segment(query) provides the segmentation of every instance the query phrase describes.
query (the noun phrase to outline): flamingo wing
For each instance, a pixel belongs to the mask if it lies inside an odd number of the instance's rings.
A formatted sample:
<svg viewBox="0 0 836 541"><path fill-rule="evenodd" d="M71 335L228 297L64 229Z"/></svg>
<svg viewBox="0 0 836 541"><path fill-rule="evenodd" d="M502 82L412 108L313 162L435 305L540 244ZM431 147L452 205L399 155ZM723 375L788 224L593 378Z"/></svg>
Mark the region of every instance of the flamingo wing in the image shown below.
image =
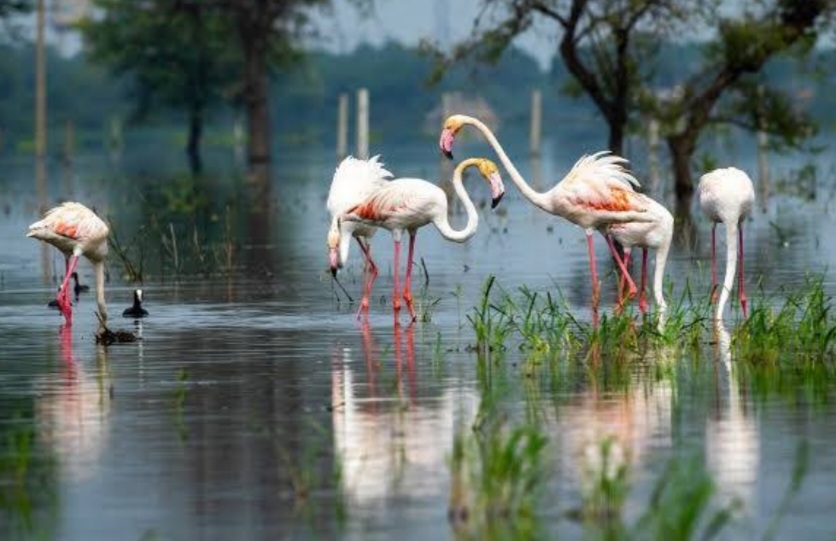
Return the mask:
<svg viewBox="0 0 836 541"><path fill-rule="evenodd" d="M375 192L364 201L348 210L346 214L349 218L371 224L391 227L414 228L420 227L430 222L438 213L447 210L438 208L446 201L443 190L428 182L420 179L399 179L388 184Z"/></svg>
<svg viewBox="0 0 836 541"><path fill-rule="evenodd" d="M86 240L97 241L106 239L109 233L107 225L91 210L82 204L73 202L66 202L47 211L43 219L30 225L27 236L48 240L55 237L75 241L82 241Z"/></svg>
<svg viewBox="0 0 836 541"><path fill-rule="evenodd" d="M348 156L341 162L335 171L330 188L327 207L331 216L336 216L359 204L377 190L388 184L393 175L385 168L378 155L367 160L363 160Z"/></svg>

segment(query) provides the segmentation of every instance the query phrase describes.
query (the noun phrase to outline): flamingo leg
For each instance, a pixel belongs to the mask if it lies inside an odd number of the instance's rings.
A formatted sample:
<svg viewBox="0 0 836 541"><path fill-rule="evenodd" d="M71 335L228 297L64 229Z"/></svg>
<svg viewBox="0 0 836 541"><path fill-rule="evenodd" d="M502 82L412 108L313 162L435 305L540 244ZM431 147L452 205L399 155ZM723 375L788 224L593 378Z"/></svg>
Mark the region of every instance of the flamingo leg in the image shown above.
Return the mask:
<svg viewBox="0 0 836 541"><path fill-rule="evenodd" d="M371 248L370 245L363 241L358 236L357 241L364 255L365 260L364 267L364 283L363 294L357 314L358 319L363 312L367 313L370 306L370 297L373 284L378 274L378 269L373 260L370 252Z"/></svg>
<svg viewBox="0 0 836 541"><path fill-rule="evenodd" d="M623 308L624 302L628 299L625 299L624 290L626 283L623 274L619 275L618 290L618 295L616 311L618 314ZM631 252L630 248L625 247L623 252L624 254L624 260L625 267L628 267L630 263Z"/></svg>
<svg viewBox="0 0 836 541"><path fill-rule="evenodd" d="M593 326L597 329L599 316L598 311L599 293L599 286L592 235L594 234L590 231L586 231L590 265L590 272L592 283L592 314Z"/></svg>
<svg viewBox="0 0 836 541"><path fill-rule="evenodd" d="M711 249L712 271L712 277L711 300L712 304L717 303L717 272L716 249L716 222L712 223L711 240Z"/></svg>
<svg viewBox="0 0 836 541"><path fill-rule="evenodd" d="M628 285L628 299L634 297L636 294L637 290L636 286L619 254L610 235L605 235L606 238L613 257L620 269L622 274Z"/></svg>
<svg viewBox="0 0 836 541"><path fill-rule="evenodd" d="M67 325L72 325L72 308L68 293L70 277L75 270L78 263L79 256L74 255L69 258L69 262L65 276L61 286L59 289L58 298L57 298L60 310L64 316Z"/></svg>
<svg viewBox="0 0 836 541"><path fill-rule="evenodd" d="M743 235L743 225L741 220L738 230L739 240L739 255L738 259L739 271L738 281L739 299L743 313L744 319L748 318L747 305L747 298L744 285L744 258Z"/></svg>
<svg viewBox="0 0 836 541"><path fill-rule="evenodd" d="M639 291L639 307L642 314L646 314L647 310L647 303L645 291L647 279L647 271L648 249L645 247L642 254L642 260L641 279Z"/></svg>
<svg viewBox="0 0 836 541"><path fill-rule="evenodd" d="M413 298L411 291L411 284L415 241L416 237L416 234L413 230L410 234L405 282L403 293L403 298L405 301L410 313L412 321L416 321L416 314L414 309Z"/></svg>
<svg viewBox="0 0 836 541"><path fill-rule="evenodd" d="M399 268L400 246L401 242L399 237L394 242L394 264L393 268L394 276L394 282L392 300L396 326L398 323L398 318L401 307L401 302L398 291L399 289Z"/></svg>

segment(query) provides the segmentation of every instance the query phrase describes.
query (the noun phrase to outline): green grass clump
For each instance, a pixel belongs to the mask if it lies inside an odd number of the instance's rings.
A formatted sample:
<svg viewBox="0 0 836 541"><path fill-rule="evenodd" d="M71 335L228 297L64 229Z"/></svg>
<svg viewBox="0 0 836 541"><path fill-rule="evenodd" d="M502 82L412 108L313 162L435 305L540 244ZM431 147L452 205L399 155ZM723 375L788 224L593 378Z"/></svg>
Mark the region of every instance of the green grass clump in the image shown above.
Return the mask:
<svg viewBox="0 0 836 541"><path fill-rule="evenodd" d="M734 350L737 360L755 365L766 366L790 363L795 366L812 363L832 363L836 358L836 323L832 315L832 298L826 295L823 285L823 278L808 278L801 291L789 292L782 306L776 307L765 299L756 300L749 318L734 334Z"/></svg>

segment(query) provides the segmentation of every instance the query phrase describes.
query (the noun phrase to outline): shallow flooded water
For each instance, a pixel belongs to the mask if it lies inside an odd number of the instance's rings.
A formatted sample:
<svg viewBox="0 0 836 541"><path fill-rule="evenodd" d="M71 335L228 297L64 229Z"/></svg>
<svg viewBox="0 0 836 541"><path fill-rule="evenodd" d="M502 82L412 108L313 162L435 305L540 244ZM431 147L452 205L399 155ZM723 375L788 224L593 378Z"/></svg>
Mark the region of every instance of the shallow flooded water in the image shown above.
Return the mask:
<svg viewBox="0 0 836 541"><path fill-rule="evenodd" d="M0 511L2 539L370 539L671 538L674 529L689 530L688 511L698 508L694 531L706 531L716 517L721 538L827 538L835 531L836 481L834 382L751 372L736 362L727 335L706 333L699 351L671 346L642 351L638 362L622 363L579 346L578 351L541 362L509 341L507 350L480 357L471 321L487 276L496 275L498 287L514 295L521 286L560 297L581 324L589 320L590 289L585 239L581 230L529 207L512 187L498 212L481 209L478 235L462 246L446 242L430 227L419 232L414 287L422 321L394 326L391 311L391 236L381 230L372 243L381 270L367 322L353 316L363 281L357 245L340 280L356 303L349 303L326 274L326 197L333 162L302 156L277 172L274 185L260 188L256 198L271 203L267 212L248 211L252 188L239 181L192 186L149 174L111 177L96 163L50 185L51 200L73 196L111 218L125 254L140 268L149 317L138 322L120 317L137 284L129 283L124 263L112 247L107 292L111 328L136 332L139 342L97 346L94 293L81 293L71 329L47 303L54 294L63 261L57 251L24 237L38 207L23 167L8 178L0 231ZM778 194L745 227L750 293L780 302L783 288L801 287L807 273L822 274L825 292L835 292L830 269L836 260L830 185L821 185L814 200ZM696 214L694 231L677 236L667 277L675 297L691 286L695 297L709 293L708 224ZM612 312L615 276L602 239L597 238L605 312ZM396 174L437 177L440 173L404 151L404 167L389 163ZM543 178L557 179L572 160L547 158L540 167ZM92 267L81 263L81 280L93 284ZM731 333L739 323L737 310L726 323Z"/></svg>

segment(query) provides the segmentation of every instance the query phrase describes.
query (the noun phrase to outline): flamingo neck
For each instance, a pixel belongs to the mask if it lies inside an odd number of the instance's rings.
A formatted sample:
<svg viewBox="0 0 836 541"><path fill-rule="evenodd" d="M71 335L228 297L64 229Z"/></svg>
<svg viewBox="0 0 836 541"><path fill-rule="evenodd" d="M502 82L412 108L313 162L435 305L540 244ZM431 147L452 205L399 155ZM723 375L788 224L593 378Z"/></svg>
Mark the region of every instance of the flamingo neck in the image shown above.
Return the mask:
<svg viewBox="0 0 836 541"><path fill-rule="evenodd" d="M729 298L731 289L733 285L736 271L738 246L738 226L737 222L730 222L725 224L727 236L727 259L724 279L717 307L715 319L722 320L724 307Z"/></svg>
<svg viewBox="0 0 836 541"><path fill-rule="evenodd" d="M466 211L467 217L467 223L462 230L455 230L450 226L446 209L444 213L437 218L434 222L441 235L448 240L456 242L464 242L473 236L477 230L479 218L476 208L463 185L462 176L464 169L476 163L476 159L471 158L463 161L456 167L453 177L452 182L456 194L462 202Z"/></svg>
<svg viewBox="0 0 836 541"><path fill-rule="evenodd" d="M545 193L538 192L529 185L514 165L493 133L482 121L472 117L467 117L465 123L469 124L477 128L483 135L494 150L508 173L512 181L522 193L524 197L535 205L544 210L549 211L548 199Z"/></svg>
<svg viewBox="0 0 836 541"><path fill-rule="evenodd" d="M332 229L339 229L339 262L344 265L348 259L350 243L353 232L353 225L349 222L345 221L337 228L337 216L335 216L332 221Z"/></svg>
<svg viewBox="0 0 836 541"><path fill-rule="evenodd" d="M668 307L663 295L663 284L664 272L670 248L671 239L669 237L656 251L653 288L655 301L662 315L666 313Z"/></svg>
<svg viewBox="0 0 836 541"><path fill-rule="evenodd" d="M107 313L104 290L104 264L101 260L95 263L95 270L96 290L98 310L103 322L107 320Z"/></svg>

